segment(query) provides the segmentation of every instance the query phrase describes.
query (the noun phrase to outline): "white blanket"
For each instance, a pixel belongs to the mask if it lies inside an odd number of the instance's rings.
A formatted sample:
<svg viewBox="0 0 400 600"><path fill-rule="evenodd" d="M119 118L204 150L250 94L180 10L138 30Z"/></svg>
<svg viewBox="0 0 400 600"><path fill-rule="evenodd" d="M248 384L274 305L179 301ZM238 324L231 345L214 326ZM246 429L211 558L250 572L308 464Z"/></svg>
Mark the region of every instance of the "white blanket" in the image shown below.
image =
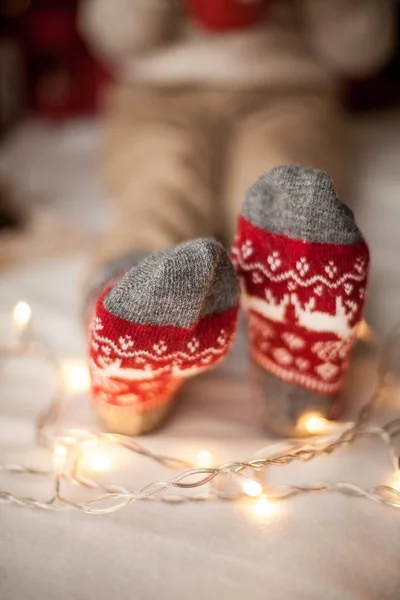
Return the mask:
<svg viewBox="0 0 400 600"><path fill-rule="evenodd" d="M263 600L397 600L400 596L400 512L365 500L332 493L303 495L273 506L269 515L255 515L252 500L234 503L220 501L167 506L159 502L139 502L113 515L94 517L75 512L57 514L0 505L0 596L1 600L105 600L111 598L154 599L159 598L212 600L221 598ZM217 462L246 458L269 441L258 421L249 381L244 338L242 334L233 352L217 370L190 382L185 388L177 409L164 429L142 440L149 448L192 460L198 450L209 449ZM357 133L360 147L359 190L365 206L358 208L361 225L369 234L374 261L369 313L375 326L381 331L388 328L397 317L400 286L398 225L400 205L391 201L397 194L400 174L389 166L400 153L400 120L395 118L379 127L364 122ZM70 200L70 211L64 202L59 210L73 223L88 223L97 207L93 173L91 167L96 131L90 123L67 127L55 138L52 130L30 125L6 145L0 163L27 189L20 176L21 153L29 165L30 181L34 180L38 194L54 195L53 204L61 206L60 196ZM1 316L4 339L8 325L7 317L15 301L25 299L32 305L35 329L63 360L84 357L85 342L79 319L80 285L87 257L77 254L71 257L44 260L12 271L0 279ZM11 461L47 465L47 455L34 449L33 420L48 398L48 374L30 362L9 362L0 372L0 462ZM380 443L366 439L313 462L270 470L266 479L274 482L349 481L365 487L390 481L390 463ZM123 458L113 467L110 476L133 488L172 475L145 459ZM64 423L82 427L96 427L87 393L69 397L62 419ZM0 488L45 498L51 491L44 483L12 477L0 477ZM366 401L369 387L361 376L357 381L357 402ZM83 170L73 153L77 138L87 159ZM399 405L395 398L379 418L384 421ZM83 205L81 201L89 189L92 199ZM49 179L43 171L43 159L46 155ZM57 144L52 160L50 148L56 138ZM72 197L65 195L69 184ZM74 171L79 175L71 185ZM397 140L392 132L397 126Z"/></svg>

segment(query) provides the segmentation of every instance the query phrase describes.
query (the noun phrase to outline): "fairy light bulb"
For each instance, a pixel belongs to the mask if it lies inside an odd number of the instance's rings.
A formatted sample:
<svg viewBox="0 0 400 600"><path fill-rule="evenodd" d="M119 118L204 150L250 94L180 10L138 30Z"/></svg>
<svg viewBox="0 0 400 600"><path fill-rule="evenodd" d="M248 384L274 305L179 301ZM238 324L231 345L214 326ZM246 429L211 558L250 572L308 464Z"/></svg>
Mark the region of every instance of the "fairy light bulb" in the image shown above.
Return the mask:
<svg viewBox="0 0 400 600"><path fill-rule="evenodd" d="M261 495L263 489L260 483L254 480L250 479L245 479L242 483L241 485L244 492L247 496L253 497L257 497Z"/></svg>
<svg viewBox="0 0 400 600"><path fill-rule="evenodd" d="M310 412L305 414L301 416L298 423L299 427L311 435L321 434L327 432L329 428L328 424L328 420L319 413Z"/></svg>
<svg viewBox="0 0 400 600"><path fill-rule="evenodd" d="M201 450L196 454L195 461L197 467L200 468L208 468L212 467L213 463L213 460L212 455L209 451L205 450Z"/></svg>
<svg viewBox="0 0 400 600"><path fill-rule="evenodd" d="M62 372L62 376L66 389L71 393L82 393L86 391L90 388L90 376L88 368L84 361L69 361L61 365Z"/></svg>
<svg viewBox="0 0 400 600"><path fill-rule="evenodd" d="M372 328L371 328L365 320L363 320L358 324L357 328L356 333L358 339L361 340L366 341L370 341L372 340L374 336Z"/></svg>
<svg viewBox="0 0 400 600"><path fill-rule="evenodd" d="M62 472L63 469L67 458L67 449L64 445L60 444L56 444L54 447L53 452L53 464L57 472Z"/></svg>
<svg viewBox="0 0 400 600"><path fill-rule="evenodd" d="M396 472L389 484L389 485L397 491L400 492L400 471L396 471Z"/></svg>
<svg viewBox="0 0 400 600"><path fill-rule="evenodd" d="M112 463L110 455L105 452L99 445L97 439L90 439L80 444L80 448L79 467L87 471L98 473L105 472L111 467Z"/></svg>
<svg viewBox="0 0 400 600"><path fill-rule="evenodd" d="M29 323L31 319L32 314L32 310L29 304L25 301L19 301L14 307L12 315L13 317L13 321L17 334L21 334L25 330Z"/></svg>
<svg viewBox="0 0 400 600"><path fill-rule="evenodd" d="M253 511L255 515L259 517L263 517L267 516L271 514L273 508L272 503L265 494L262 494L255 502L253 507Z"/></svg>

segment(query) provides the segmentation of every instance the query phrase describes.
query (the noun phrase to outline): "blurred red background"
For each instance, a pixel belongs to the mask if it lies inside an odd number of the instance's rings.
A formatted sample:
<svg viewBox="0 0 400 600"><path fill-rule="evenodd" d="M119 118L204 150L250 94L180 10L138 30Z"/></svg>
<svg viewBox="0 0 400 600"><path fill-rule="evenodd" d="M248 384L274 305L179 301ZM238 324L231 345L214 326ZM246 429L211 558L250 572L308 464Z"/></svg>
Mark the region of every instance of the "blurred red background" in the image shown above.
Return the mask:
<svg viewBox="0 0 400 600"><path fill-rule="evenodd" d="M79 35L76 24L77 0L0 0L0 131L3 131L20 118L27 110L42 118L57 120L93 113L98 107L101 87L110 78L105 68L93 59ZM368 80L343 82L343 99L347 107L355 110L382 107L400 103L400 50L381 75ZM231 16L224 8L225 0L217 0L219 11L197 11L203 0L184 0L194 12L205 14L208 20L207 25L215 29L226 29L234 25ZM249 21L255 20L264 0L243 6Z"/></svg>
<svg viewBox="0 0 400 600"><path fill-rule="evenodd" d="M60 119L93 112L97 107L100 88L107 78L106 70L92 58L77 31L76 20L77 0L1 0L0 55L2 78L1 88L2 120L3 129L11 121L17 118L17 114L8 114L13 103L20 104L19 110L10 112L22 112L26 108L33 110L36 114L49 119ZM18 94L22 95L24 89L24 101L17 99Z"/></svg>

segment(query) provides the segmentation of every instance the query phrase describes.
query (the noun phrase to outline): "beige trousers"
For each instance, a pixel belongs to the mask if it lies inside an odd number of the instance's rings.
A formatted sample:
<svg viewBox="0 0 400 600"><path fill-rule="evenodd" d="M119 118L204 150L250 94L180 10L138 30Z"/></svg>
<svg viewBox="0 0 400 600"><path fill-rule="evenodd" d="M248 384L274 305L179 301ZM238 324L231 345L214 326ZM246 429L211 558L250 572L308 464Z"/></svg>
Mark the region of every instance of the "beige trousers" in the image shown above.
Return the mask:
<svg viewBox="0 0 400 600"><path fill-rule="evenodd" d="M112 224L96 252L96 261L101 263L136 249L154 251L198 236L216 236L229 243L234 233L242 199L246 190L258 176L277 165L300 164L326 170L333 178L340 193L345 189L347 160L343 135L343 120L332 94L322 89L267 91L238 90L225 88L157 88L153 86L117 86L112 89L107 100L104 144L102 154L102 173L115 210Z"/></svg>

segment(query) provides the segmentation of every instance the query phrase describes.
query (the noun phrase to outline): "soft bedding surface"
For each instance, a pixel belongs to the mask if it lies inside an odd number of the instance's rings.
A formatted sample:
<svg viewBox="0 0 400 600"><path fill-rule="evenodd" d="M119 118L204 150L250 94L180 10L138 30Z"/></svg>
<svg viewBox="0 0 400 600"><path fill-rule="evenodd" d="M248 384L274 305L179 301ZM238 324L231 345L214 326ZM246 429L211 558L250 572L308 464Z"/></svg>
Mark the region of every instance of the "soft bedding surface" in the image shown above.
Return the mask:
<svg viewBox="0 0 400 600"><path fill-rule="evenodd" d="M273 506L267 516L256 515L251 500L240 503L216 502L168 505L157 502L139 502L115 514L97 517L74 512L58 514L0 505L0 596L2 600L105 600L109 598L229 599L318 600L397 600L400 596L400 512L362 499L331 493L301 495ZM94 158L98 132L96 122L70 123L59 132L40 124L28 123L4 144L0 157L0 166L17 186L26 202L42 202L72 230L95 235L103 227L107 214L95 175ZM181 395L178 408L164 429L142 440L149 449L192 459L198 450L207 448L217 462L248 458L270 441L259 425L249 383L244 332L226 362L211 373L190 382ZM400 270L398 265L400 209L398 201L400 145L400 116L392 115L379 122L367 119L355 124L358 163L355 175L358 219L371 245L373 261L368 317L379 333L385 333L400 316ZM53 258L41 256L4 272L0 280L2 337L9 335L8 315L16 300L26 299L32 305L35 329L65 362L84 358L85 340L80 324L80 287L87 261L87 248L79 245ZM34 363L14 361L0 367L0 460L47 465L47 456L35 450L33 420L48 398L48 375ZM267 481L298 484L319 481L347 481L366 487L390 480L390 461L379 442L363 439L351 448L344 448L329 457L269 471ZM112 480L124 481L131 488L171 475L145 459L123 457L114 467ZM62 418L64 423L82 427L96 427L86 392L69 396ZM373 383L372 364L360 363L350 389L357 404L366 400ZM1 476L0 488L45 498L49 490L44 483ZM391 399L376 418L382 422L400 410L400 395Z"/></svg>

